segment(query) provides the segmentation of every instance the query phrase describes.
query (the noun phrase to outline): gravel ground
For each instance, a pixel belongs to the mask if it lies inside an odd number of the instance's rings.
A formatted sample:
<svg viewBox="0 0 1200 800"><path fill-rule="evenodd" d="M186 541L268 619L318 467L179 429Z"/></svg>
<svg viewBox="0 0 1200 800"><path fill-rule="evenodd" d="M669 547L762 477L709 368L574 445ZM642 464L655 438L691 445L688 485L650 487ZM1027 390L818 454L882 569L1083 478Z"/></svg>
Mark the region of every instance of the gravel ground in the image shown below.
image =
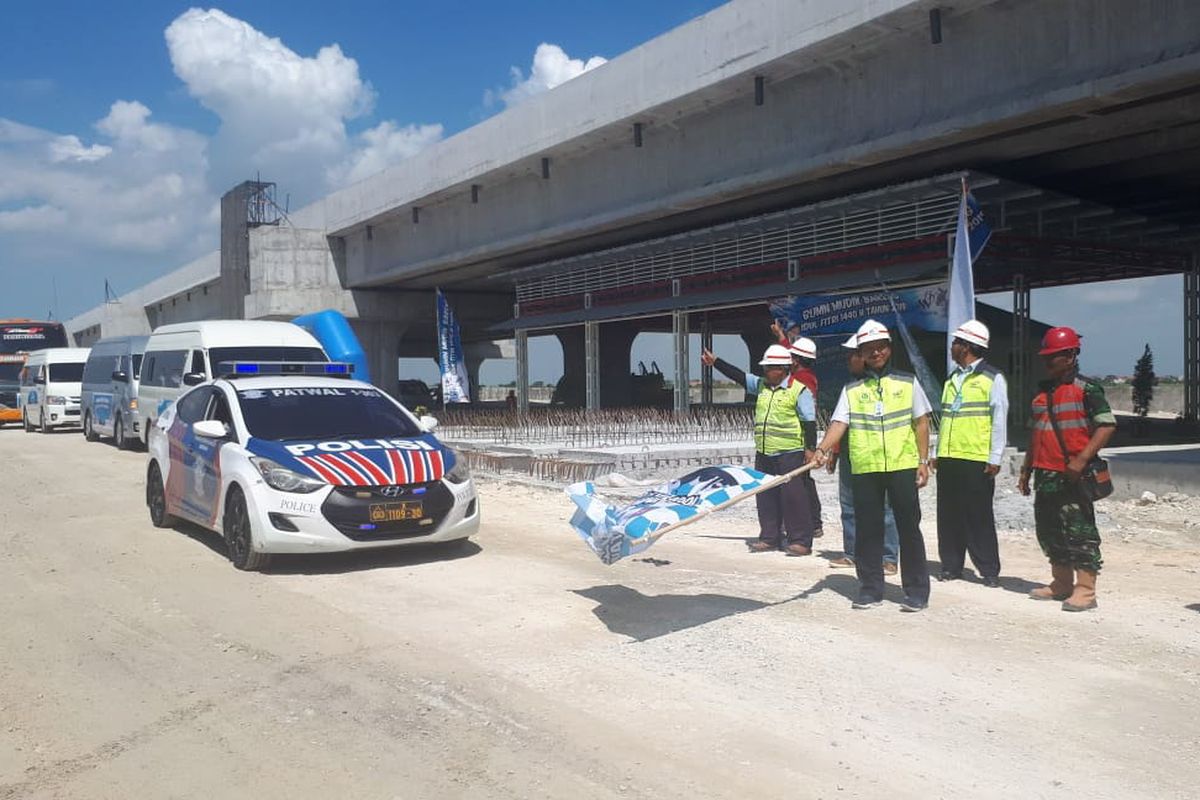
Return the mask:
<svg viewBox="0 0 1200 800"><path fill-rule="evenodd" d="M935 585L927 613L899 615L895 580L882 609L851 611L854 576L827 567L838 541L832 477L822 477L828 549L808 558L748 554L740 540L753 534L753 508L740 506L665 538L643 557L604 567L567 527L571 505L558 489L480 478L484 527L477 543L458 551L415 549L371 555L281 558L270 574L238 574L226 561L216 538L194 528L153 529L142 504L145 456L85 442L76 434L36 435L0 429L6 485L0 508L0 602L8 614L0 636L0 798L611 798L1054 798L1194 798L1200 778L1200 540L1194 499L1109 505L1099 611L1074 615L1024 596L1047 569L1027 529L1027 499L1004 496L1003 587L990 590L971 580ZM925 536L936 553L928 489Z"/></svg>

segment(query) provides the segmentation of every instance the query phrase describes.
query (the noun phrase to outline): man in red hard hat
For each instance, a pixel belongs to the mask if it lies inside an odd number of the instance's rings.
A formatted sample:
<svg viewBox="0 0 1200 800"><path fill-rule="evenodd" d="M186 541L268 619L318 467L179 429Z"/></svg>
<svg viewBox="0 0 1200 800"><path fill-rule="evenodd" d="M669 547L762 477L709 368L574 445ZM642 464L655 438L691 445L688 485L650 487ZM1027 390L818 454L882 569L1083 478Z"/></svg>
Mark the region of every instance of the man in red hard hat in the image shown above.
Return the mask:
<svg viewBox="0 0 1200 800"><path fill-rule="evenodd" d="M1099 530L1096 525L1093 503L1079 482L1089 463L1111 439L1117 423L1100 385L1079 375L1078 360L1081 347L1080 336L1070 327L1055 327L1045 334L1040 352L1048 379L1041 383L1032 403L1033 435L1021 471L1019 486L1021 493L1028 496L1032 476L1035 495L1035 522L1038 542L1051 564L1052 580L1049 585L1031 591L1033 599L1061 601L1064 611L1085 611L1096 607L1096 579L1102 565Z"/></svg>

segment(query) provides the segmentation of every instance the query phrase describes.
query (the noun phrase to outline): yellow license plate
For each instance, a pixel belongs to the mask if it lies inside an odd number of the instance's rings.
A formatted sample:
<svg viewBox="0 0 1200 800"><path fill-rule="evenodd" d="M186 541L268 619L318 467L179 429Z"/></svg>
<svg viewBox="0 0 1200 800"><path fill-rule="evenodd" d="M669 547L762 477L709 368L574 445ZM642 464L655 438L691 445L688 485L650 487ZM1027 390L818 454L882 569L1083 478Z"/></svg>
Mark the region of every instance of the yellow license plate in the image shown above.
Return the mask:
<svg viewBox="0 0 1200 800"><path fill-rule="evenodd" d="M370 521L374 523L418 519L423 518L423 504L419 502L400 502L402 503L372 504L369 509Z"/></svg>

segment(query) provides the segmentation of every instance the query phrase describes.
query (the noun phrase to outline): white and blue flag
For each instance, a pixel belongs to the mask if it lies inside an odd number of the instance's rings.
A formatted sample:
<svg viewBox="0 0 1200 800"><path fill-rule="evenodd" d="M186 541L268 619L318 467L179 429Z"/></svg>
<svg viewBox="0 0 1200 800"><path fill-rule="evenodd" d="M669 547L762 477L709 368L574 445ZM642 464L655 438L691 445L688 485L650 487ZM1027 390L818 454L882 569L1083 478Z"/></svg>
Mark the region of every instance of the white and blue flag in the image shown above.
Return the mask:
<svg viewBox="0 0 1200 800"><path fill-rule="evenodd" d="M964 180L960 201L955 235L953 256L950 273L947 315L947 335L946 346L947 372L952 371L955 367L949 351L956 331L965 321L975 318L975 300L973 274L973 264L991 237L991 229L984 220L981 209L970 194Z"/></svg>
<svg viewBox="0 0 1200 800"><path fill-rule="evenodd" d="M436 292L439 357L444 403L470 403L469 382L462 348L460 330L455 314L439 288Z"/></svg>
<svg viewBox="0 0 1200 800"><path fill-rule="evenodd" d="M592 482L580 482L567 487L566 492L578 508L571 520L572 527L606 565L631 555L645 551L668 530L685 522L712 512L741 498L788 479L733 465L718 465L703 468L651 489L626 506L614 507L597 495Z"/></svg>

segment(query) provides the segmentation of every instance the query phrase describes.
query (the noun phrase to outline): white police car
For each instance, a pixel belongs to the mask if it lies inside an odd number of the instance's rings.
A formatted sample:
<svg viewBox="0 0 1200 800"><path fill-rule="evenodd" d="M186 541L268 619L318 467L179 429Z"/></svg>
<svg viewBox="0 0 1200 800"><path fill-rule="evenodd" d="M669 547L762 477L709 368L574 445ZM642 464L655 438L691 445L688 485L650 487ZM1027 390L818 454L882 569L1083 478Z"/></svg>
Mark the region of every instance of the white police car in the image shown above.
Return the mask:
<svg viewBox="0 0 1200 800"><path fill-rule="evenodd" d="M478 531L480 518L477 496L465 463L429 433L434 420L418 419L376 387L349 378L350 365L334 363L237 363L220 365L222 376L191 389L161 414L150 434L146 498L153 524L163 528L179 517L223 534L232 563L241 570L262 570L273 553L309 553L464 540Z"/></svg>

